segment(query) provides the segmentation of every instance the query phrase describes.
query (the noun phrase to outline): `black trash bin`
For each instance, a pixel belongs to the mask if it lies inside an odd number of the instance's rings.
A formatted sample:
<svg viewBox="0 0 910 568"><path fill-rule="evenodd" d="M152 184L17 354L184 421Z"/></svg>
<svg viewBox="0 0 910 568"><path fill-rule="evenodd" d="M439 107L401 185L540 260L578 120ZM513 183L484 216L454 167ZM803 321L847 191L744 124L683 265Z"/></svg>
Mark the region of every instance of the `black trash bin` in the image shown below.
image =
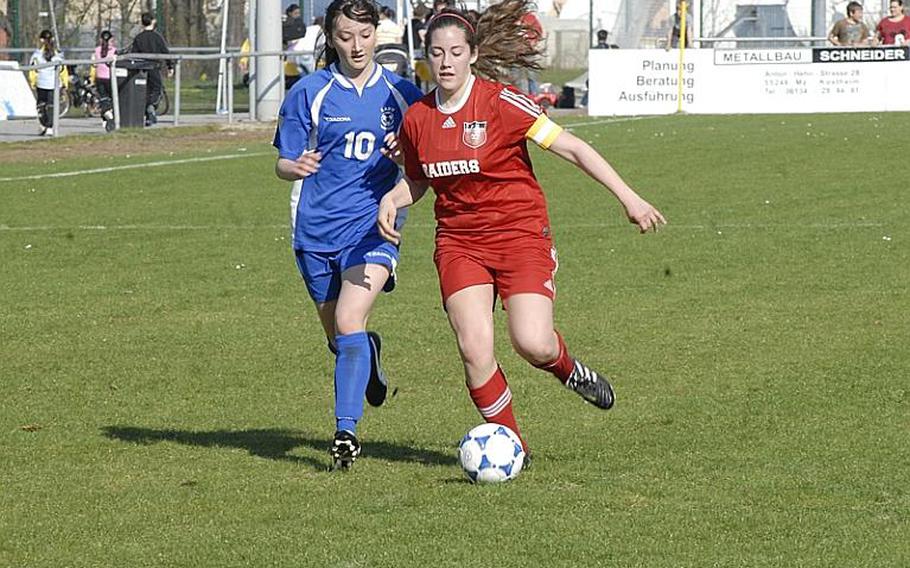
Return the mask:
<svg viewBox="0 0 910 568"><path fill-rule="evenodd" d="M575 90L572 86L564 85L562 89L562 94L558 97L557 108L575 108L576 104L575 98Z"/></svg>
<svg viewBox="0 0 910 568"><path fill-rule="evenodd" d="M155 68L155 62L147 60L124 58L116 62L120 118L120 126L127 128L142 128L145 124L145 115L147 95L148 72Z"/></svg>

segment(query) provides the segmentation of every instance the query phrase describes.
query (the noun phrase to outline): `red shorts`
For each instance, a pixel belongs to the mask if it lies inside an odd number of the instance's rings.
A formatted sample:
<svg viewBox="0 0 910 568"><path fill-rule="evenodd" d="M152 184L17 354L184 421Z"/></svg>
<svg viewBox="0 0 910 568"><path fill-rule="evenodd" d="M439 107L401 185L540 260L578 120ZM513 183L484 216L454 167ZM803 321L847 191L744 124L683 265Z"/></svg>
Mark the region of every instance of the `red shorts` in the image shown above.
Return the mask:
<svg viewBox="0 0 910 568"><path fill-rule="evenodd" d="M447 240L437 244L434 259L438 272L443 303L455 292L474 285L489 284L494 285L494 293L504 300L517 293L534 293L543 295L551 299L555 297L554 277L558 267L557 254L550 238L527 237L513 240L506 244L498 244L493 247L481 247L456 243Z"/></svg>

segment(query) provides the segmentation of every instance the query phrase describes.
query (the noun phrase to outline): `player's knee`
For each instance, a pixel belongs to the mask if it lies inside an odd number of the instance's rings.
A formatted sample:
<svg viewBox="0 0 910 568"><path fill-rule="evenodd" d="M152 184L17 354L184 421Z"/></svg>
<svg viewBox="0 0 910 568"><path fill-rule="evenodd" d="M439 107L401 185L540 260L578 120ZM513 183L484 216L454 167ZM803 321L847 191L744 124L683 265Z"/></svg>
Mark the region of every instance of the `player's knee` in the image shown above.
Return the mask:
<svg viewBox="0 0 910 568"><path fill-rule="evenodd" d="M337 310L335 314L335 332L339 335L345 335L360 332L365 330L366 319L365 315L355 310Z"/></svg>
<svg viewBox="0 0 910 568"><path fill-rule="evenodd" d="M466 366L477 368L487 368L492 366L495 358L494 357L492 336L483 333L471 334L467 333L465 334L459 334L458 343L462 358Z"/></svg>
<svg viewBox="0 0 910 568"><path fill-rule="evenodd" d="M555 359L559 353L559 346L552 334L532 333L514 334L512 337L512 343L516 352L527 361L533 365L538 366L549 363Z"/></svg>

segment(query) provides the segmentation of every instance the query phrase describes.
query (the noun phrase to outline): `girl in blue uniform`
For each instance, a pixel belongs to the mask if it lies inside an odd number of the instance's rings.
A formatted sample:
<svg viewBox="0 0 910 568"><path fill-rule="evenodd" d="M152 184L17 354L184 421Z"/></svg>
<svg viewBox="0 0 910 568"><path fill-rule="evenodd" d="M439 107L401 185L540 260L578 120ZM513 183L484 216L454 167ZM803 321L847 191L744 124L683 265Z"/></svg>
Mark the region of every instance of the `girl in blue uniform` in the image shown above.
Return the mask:
<svg viewBox="0 0 910 568"><path fill-rule="evenodd" d="M326 67L300 80L289 92L281 108L274 144L280 151L275 173L282 179L292 181L291 210L293 243L297 264L335 355L335 404L336 432L330 448L334 468L349 468L361 451L355 429L364 412L363 396L374 406L382 405L388 387L379 364L380 342L378 334L366 331L367 318L380 291L393 288L399 248L382 239L376 226L378 203L400 178L399 166L386 155L408 106L421 97L418 87L373 62L379 7L371 0L333 0L325 14Z"/></svg>

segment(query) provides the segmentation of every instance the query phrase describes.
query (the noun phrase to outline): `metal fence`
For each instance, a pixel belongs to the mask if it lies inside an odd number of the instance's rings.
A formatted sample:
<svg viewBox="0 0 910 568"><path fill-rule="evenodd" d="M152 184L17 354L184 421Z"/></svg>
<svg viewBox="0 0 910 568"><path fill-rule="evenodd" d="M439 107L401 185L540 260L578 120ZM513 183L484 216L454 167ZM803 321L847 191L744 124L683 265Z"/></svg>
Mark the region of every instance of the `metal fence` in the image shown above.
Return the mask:
<svg viewBox="0 0 910 568"><path fill-rule="evenodd" d="M817 45L825 42L828 33L835 23L845 17L848 0L688 0L690 28L696 46L753 48L770 47L786 47L792 45ZM664 47L674 20L677 0L606 0L620 3L616 18L601 23L610 34L611 42L625 48L643 48ZM880 21L889 14L889 0L866 0L863 4L863 20L870 30L874 30ZM592 7L597 14L596 4L592 2Z"/></svg>
<svg viewBox="0 0 910 568"><path fill-rule="evenodd" d="M0 48L0 56L6 55L8 60L18 61L22 65L26 64L30 55L34 52L36 48ZM188 55L199 54L206 54L221 53L220 47L169 47L171 53ZM69 47L62 51L66 54L89 54L94 53L95 47ZM240 47L228 47L227 52L240 52ZM126 55L128 51L121 51L120 56Z"/></svg>
<svg viewBox="0 0 910 568"><path fill-rule="evenodd" d="M156 61L168 60L174 62L174 86L173 109L174 124L179 126L181 115L182 63L188 61L224 60L226 64L224 79L224 112L228 123L233 123L235 118L235 104L233 92L235 61L242 57L248 57L253 62L262 57L281 57L280 74L269 83L266 88L278 87L279 101L284 101L285 67L284 63L287 58L302 56L300 51L262 51L242 54L239 50L225 53L187 53L153 54L132 53L93 60L87 59L68 59L36 65L27 65L19 67L23 72L55 67L55 80L53 112L54 137L61 135L60 114L60 98L63 86L60 82L60 69L65 66L108 64L111 68L112 87L118 84L118 61L129 59ZM120 130L121 124L119 97L119 88L112 88L112 105L114 128ZM251 79L249 113L250 120L256 120L256 90L251 86L256 79L254 75Z"/></svg>
<svg viewBox="0 0 910 568"><path fill-rule="evenodd" d="M550 32L547 37L547 67L559 69L575 69L586 68L589 43L587 30L571 30L561 29Z"/></svg>

